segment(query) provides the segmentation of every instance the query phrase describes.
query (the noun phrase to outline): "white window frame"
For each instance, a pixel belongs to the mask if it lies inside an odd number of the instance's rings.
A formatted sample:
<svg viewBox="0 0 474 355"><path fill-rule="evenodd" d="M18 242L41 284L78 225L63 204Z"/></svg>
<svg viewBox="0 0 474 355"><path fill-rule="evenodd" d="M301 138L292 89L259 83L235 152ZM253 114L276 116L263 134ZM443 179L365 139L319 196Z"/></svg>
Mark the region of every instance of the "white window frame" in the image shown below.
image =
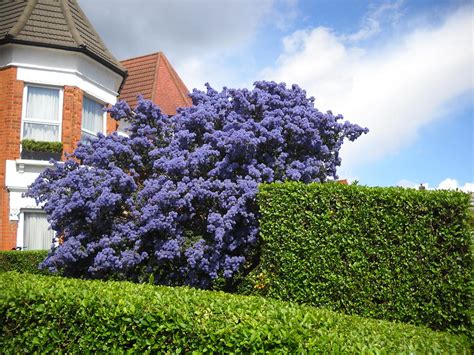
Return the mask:
<svg viewBox="0 0 474 355"><path fill-rule="evenodd" d="M108 104L103 101L97 98L92 96L85 93L83 93L83 101L81 109L81 141L82 139L82 134L83 132L90 135L95 136L96 136L98 132L92 132L88 130L83 128L83 120L82 122L83 117L82 116L84 104L84 98L88 97L87 98L105 107ZM102 132L99 133L106 134L107 122L107 112L103 112L103 119Z"/></svg>
<svg viewBox="0 0 474 355"><path fill-rule="evenodd" d="M21 124L21 139L24 139L24 123L34 123L52 125L58 125L58 130L59 140L56 142L62 142L62 130L63 108L63 96L64 92L62 87L43 85L36 84L30 83L25 83L23 91L22 113ZM29 118L26 117L27 108L28 90L29 87L36 87L41 88L54 89L59 91L59 106L58 111L59 115L57 123L51 121L47 121L39 119Z"/></svg>
<svg viewBox="0 0 474 355"><path fill-rule="evenodd" d="M119 125L116 130L117 134L120 136L126 137L129 138L130 136L130 134L124 131L119 130L120 124L123 121L119 121Z"/></svg>
<svg viewBox="0 0 474 355"><path fill-rule="evenodd" d="M16 242L17 247L21 248L21 250L24 250L25 244L25 235L24 237L25 229L25 213L37 213L44 214L46 217L46 213L43 209L31 208L21 208L20 210L18 223L17 234L17 244ZM57 237L57 233L53 231L55 239ZM41 249L44 250L50 250L48 249Z"/></svg>

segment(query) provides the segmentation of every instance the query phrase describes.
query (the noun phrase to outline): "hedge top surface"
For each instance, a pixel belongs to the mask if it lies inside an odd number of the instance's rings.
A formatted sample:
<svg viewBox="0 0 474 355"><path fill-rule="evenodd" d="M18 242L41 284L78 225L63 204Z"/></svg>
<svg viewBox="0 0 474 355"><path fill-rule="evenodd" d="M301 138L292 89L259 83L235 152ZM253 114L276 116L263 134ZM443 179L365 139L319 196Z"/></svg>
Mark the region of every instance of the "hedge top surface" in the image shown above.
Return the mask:
<svg viewBox="0 0 474 355"><path fill-rule="evenodd" d="M45 250L40 250L18 251L0 251L0 272L12 271L25 272L38 274L42 273L45 274L48 272L39 269L39 265L46 257L49 251Z"/></svg>
<svg viewBox="0 0 474 355"><path fill-rule="evenodd" d="M470 288L472 263L469 223L469 195L454 191L421 191L410 189L355 186L331 183L309 184L288 182L261 185L258 201L261 214L260 225L263 244L260 264L251 277L250 292L277 298L374 318L393 320L428 326L438 330L449 330L468 333L472 327L469 312L472 297Z"/></svg>
<svg viewBox="0 0 474 355"><path fill-rule="evenodd" d="M184 288L161 287L123 282L87 281L8 272L0 274L0 320L3 325L2 346L4 350L27 351L52 351L60 349L67 352L98 351L164 351L185 352L195 350L206 352L225 352L232 351L255 352L348 352L352 353L369 352L431 352L468 353L469 345L465 338L440 332L434 332L426 328L338 314L331 311L304 306L298 306L264 298L239 296L222 293Z"/></svg>

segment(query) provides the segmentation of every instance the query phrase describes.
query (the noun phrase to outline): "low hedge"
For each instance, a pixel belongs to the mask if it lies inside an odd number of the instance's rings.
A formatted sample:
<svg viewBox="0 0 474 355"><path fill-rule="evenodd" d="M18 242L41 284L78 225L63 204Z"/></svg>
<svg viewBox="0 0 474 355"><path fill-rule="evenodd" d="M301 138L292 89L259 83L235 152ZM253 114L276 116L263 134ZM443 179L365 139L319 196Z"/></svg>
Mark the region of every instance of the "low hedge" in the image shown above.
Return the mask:
<svg viewBox="0 0 474 355"><path fill-rule="evenodd" d="M88 281L10 272L0 274L0 317L1 329L0 347L4 353L31 353L53 352L75 353L104 352L108 353L133 352L187 352L191 351L224 353L231 352L278 352L285 353L322 352L349 353L372 352L424 352L469 353L469 345L466 338L448 333L435 332L427 328L349 316L305 306L298 306L259 297L249 297L185 288L162 287L124 282Z"/></svg>
<svg viewBox="0 0 474 355"><path fill-rule="evenodd" d="M0 272L13 271L23 272L37 274L44 274L48 272L37 269L38 265L46 258L48 251L44 250L36 250L34 251L0 251Z"/></svg>
<svg viewBox="0 0 474 355"><path fill-rule="evenodd" d="M252 272L241 292L272 297L378 319L394 320L427 326L437 330L447 330L468 333L471 325L469 310L471 306L470 286L472 265L469 225L469 195L460 192L448 191L423 191L399 188L374 188L330 183L322 184L306 184L289 182L261 185L258 199L261 215L260 226L263 243L260 265Z"/></svg>

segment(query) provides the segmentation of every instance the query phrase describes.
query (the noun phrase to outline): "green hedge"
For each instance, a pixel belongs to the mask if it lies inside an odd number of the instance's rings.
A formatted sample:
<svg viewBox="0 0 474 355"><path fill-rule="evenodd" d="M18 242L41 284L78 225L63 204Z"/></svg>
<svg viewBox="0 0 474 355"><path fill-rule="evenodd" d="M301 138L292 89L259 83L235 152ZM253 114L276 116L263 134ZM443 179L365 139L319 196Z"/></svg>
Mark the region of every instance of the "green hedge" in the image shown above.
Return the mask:
<svg viewBox="0 0 474 355"><path fill-rule="evenodd" d="M260 265L250 276L242 292L273 297L363 316L429 326L434 329L468 333L471 323L469 313L471 302L470 282L472 266L469 226L469 195L460 192L446 191L421 191L399 188L374 188L330 183L317 184L285 183L262 185L258 197L261 214L260 226L263 243Z"/></svg>
<svg viewBox="0 0 474 355"><path fill-rule="evenodd" d="M0 319L1 329L0 347L4 353L37 353L50 352L79 353L162 352L262 352L296 353L313 352L339 353L382 352L386 353L411 352L422 352L469 353L468 340L460 336L434 331L427 328L349 316L305 306L298 306L263 298L231 295L220 292L202 291L186 288L173 288L123 282L88 281L9 272L0 274Z"/></svg>
<svg viewBox="0 0 474 355"><path fill-rule="evenodd" d="M13 271L23 272L37 274L45 274L47 271L42 271L38 269L38 265L46 258L48 251L44 250L39 250L35 251L0 251L0 272Z"/></svg>
<svg viewBox="0 0 474 355"><path fill-rule="evenodd" d="M61 153L63 149L63 144L60 142L38 141L29 139L25 139L21 141L22 147L24 150L31 151L46 152Z"/></svg>

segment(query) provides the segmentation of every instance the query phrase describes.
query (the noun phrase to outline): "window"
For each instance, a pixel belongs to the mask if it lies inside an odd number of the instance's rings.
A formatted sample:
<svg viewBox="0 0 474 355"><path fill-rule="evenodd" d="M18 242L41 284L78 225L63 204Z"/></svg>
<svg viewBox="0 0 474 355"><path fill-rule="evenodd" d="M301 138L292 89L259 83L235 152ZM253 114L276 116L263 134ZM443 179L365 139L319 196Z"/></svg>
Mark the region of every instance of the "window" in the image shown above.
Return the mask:
<svg viewBox="0 0 474 355"><path fill-rule="evenodd" d="M98 132L104 133L104 118L105 114L103 110L103 105L85 96L84 96L83 100L82 121L82 133L81 140L83 140L87 137L95 137Z"/></svg>
<svg viewBox="0 0 474 355"><path fill-rule="evenodd" d="M119 121L119 126L117 130L120 136L121 135L125 136L129 136L130 132L128 129L129 129L131 125L129 121L126 121L123 119Z"/></svg>
<svg viewBox="0 0 474 355"><path fill-rule="evenodd" d="M25 250L39 250L50 249L53 242L54 235L54 231L50 229L45 213L39 211L37 212L24 212L24 231L23 235L24 239L23 246Z"/></svg>
<svg viewBox="0 0 474 355"><path fill-rule="evenodd" d="M61 113L60 106L61 97L60 99L61 90L54 88L38 87L29 85L25 87L26 93L26 101L24 108L22 135L22 139L33 139L39 141L61 141L60 133Z"/></svg>

